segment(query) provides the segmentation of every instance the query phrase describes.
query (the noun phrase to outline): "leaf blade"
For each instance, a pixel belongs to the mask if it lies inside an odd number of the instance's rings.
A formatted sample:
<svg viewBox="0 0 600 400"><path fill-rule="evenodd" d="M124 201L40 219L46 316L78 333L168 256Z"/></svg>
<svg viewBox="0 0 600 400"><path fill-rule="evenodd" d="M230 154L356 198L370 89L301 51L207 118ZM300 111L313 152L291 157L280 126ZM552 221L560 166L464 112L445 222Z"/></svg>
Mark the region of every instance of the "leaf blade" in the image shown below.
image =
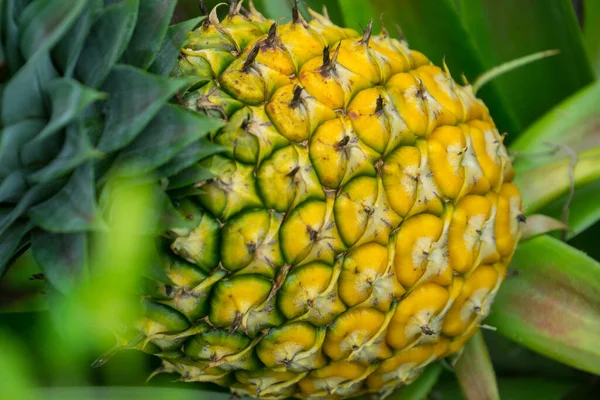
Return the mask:
<svg viewBox="0 0 600 400"><path fill-rule="evenodd" d="M140 22L136 26L128 47L122 57L122 62L138 67L142 69L147 69L153 62L164 40L176 4L176 0L145 0L139 3L138 18Z"/></svg>
<svg viewBox="0 0 600 400"><path fill-rule="evenodd" d="M495 373L482 333L479 331L467 342L455 366L455 371L463 394L466 400L476 400L480 399L495 400L500 399Z"/></svg>
<svg viewBox="0 0 600 400"><path fill-rule="evenodd" d="M595 344L600 331L600 263L562 242L547 236L541 236L519 244L511 265L518 273L507 278L501 287L493 306L492 313L486 322L497 328L499 333L533 350L571 366L596 374L600 373L600 348Z"/></svg>

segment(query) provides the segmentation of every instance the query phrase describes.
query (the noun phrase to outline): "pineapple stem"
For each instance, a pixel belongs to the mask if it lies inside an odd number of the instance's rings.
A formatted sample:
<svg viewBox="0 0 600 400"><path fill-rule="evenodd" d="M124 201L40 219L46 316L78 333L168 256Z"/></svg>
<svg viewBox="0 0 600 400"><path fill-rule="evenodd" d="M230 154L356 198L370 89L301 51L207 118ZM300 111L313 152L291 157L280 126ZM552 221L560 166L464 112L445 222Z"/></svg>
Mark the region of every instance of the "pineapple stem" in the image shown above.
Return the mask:
<svg viewBox="0 0 600 400"><path fill-rule="evenodd" d="M553 50L549 50L543 51L512 60L497 66L487 71L476 79L472 86L473 91L475 94L486 84L498 77L506 73L536 61L556 55L560 53L560 50L555 49Z"/></svg>

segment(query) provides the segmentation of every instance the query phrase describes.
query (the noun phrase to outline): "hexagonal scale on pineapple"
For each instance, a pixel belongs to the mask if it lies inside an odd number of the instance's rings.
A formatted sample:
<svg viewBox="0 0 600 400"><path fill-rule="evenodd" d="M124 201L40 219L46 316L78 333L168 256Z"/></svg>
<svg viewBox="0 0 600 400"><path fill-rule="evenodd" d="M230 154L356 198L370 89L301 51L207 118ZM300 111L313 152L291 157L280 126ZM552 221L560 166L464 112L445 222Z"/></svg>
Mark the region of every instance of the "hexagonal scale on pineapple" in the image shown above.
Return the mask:
<svg viewBox="0 0 600 400"><path fill-rule="evenodd" d="M333 110L344 110L356 93L369 87L370 85L369 79L351 71L338 63L338 58L341 48L339 43L335 48L326 47L322 48L322 58L315 57L305 63L302 67L298 76L299 81L308 93L319 101Z"/></svg>
<svg viewBox="0 0 600 400"><path fill-rule="evenodd" d="M287 276L277 295L277 304L283 315L288 319L292 320L307 321L317 326L327 325L338 315L347 308L338 296L336 283L337 279L336 269L322 262L313 262L293 269Z"/></svg>
<svg viewBox="0 0 600 400"><path fill-rule="evenodd" d="M397 280L389 262L388 248L376 243L367 243L350 251L343 259L343 268L338 282L340 297L350 307L358 305L365 307L373 307L383 312L389 309L393 300L401 297L405 291Z"/></svg>
<svg viewBox="0 0 600 400"><path fill-rule="evenodd" d="M176 334L186 330L190 327L190 323L186 317L179 312L168 306L148 300L142 300L143 316L138 321L136 325L137 329L146 336L146 339L159 347L163 350L170 350L178 348L186 338L169 339L171 338L162 338L152 339L161 334Z"/></svg>
<svg viewBox="0 0 600 400"><path fill-rule="evenodd" d="M367 378L367 385L372 389L380 390L387 387L395 387L399 385L409 384L419 375L421 367L427 364L444 353L448 349L449 341L445 339L439 343L434 345L431 344L416 346L401 352L382 362L378 369Z"/></svg>
<svg viewBox="0 0 600 400"><path fill-rule="evenodd" d="M468 134L471 140L471 144L477 157L478 162L488 183L490 190L498 191L502 182L502 174L503 166L509 161L500 149L503 148L502 139L493 124L487 121L472 120L467 123L468 129Z"/></svg>
<svg viewBox="0 0 600 400"><path fill-rule="evenodd" d="M188 108L205 114L211 116L224 119L228 119L234 112L244 107L244 103L240 102L229 95L219 88L214 81L210 82L198 89L186 93L183 98L184 105Z"/></svg>
<svg viewBox="0 0 600 400"><path fill-rule="evenodd" d="M390 152L399 145L403 144L408 145L414 143L415 137L413 133L409 131L406 125L392 105L385 87L378 86L361 91L353 98L348 107L347 111L347 115L351 122L354 130L360 139L367 145L378 153L383 155Z"/></svg>
<svg viewBox="0 0 600 400"><path fill-rule="evenodd" d="M277 151L261 165L257 172L258 189L266 207L283 213L287 212L306 200L311 199L325 200L325 194L308 157L308 150L302 146L290 145Z"/></svg>
<svg viewBox="0 0 600 400"><path fill-rule="evenodd" d="M431 283L426 283L416 288L399 302L388 328L387 333L386 342L395 349L402 349L412 345L418 344L419 339L425 335L436 337L441 333L441 322L437 321L434 317L443 310L448 302L450 296L447 289L438 285Z"/></svg>
<svg viewBox="0 0 600 400"><path fill-rule="evenodd" d="M363 175L375 176L374 164L379 158L379 154L361 142L359 138L353 130L350 121L342 118L328 121L322 124L311 137L309 147L309 153L311 161L322 185L329 188L336 189L356 176Z"/></svg>
<svg viewBox="0 0 600 400"><path fill-rule="evenodd" d="M191 263L197 265L205 271L208 272L217 266L220 258L219 247L221 233L219 223L211 216L207 213L194 201L188 198L178 201L177 207L179 212L183 215L186 220L191 221L195 228L187 231L177 230L171 232L176 236L170 246L174 253Z"/></svg>
<svg viewBox="0 0 600 400"><path fill-rule="evenodd" d="M357 246L370 242L375 242L385 246L388 242L391 232L398 228L402 220L392 209L388 202L383 184L379 178L364 176L359 176L347 183L338 194L334 207L334 212L340 235L347 247Z"/></svg>
<svg viewBox="0 0 600 400"><path fill-rule="evenodd" d="M246 107L232 114L229 123L215 136L215 143L222 145L225 149L224 154L230 157L247 164L258 165L266 158L270 157L273 152L289 143L273 127L265 113L262 107Z"/></svg>
<svg viewBox="0 0 600 400"><path fill-rule="evenodd" d="M388 94L393 106L398 112L401 118L408 127L408 129L418 137L426 137L431 131L435 123L435 117L433 112L429 108L429 98L431 97L418 77L407 72L393 75L385 84Z"/></svg>
<svg viewBox="0 0 600 400"><path fill-rule="evenodd" d="M395 242L395 252L394 263L397 280L406 288L411 288L421 277L425 272L428 260L434 249L434 245L440 238L443 231L444 223L441 218L428 214L420 214L405 220L400 227L396 235Z"/></svg>
<svg viewBox="0 0 600 400"><path fill-rule="evenodd" d="M442 126L433 131L428 138L428 160L434 179L441 191L440 195L453 200L458 200L459 195L465 179L465 174L462 162L466 150L467 150L465 137L461 129L451 126Z"/></svg>
<svg viewBox="0 0 600 400"><path fill-rule="evenodd" d="M249 105L258 105L268 100L279 87L292 83L289 77L276 70L272 69L256 60L260 50L260 43L256 43L252 48L247 48L241 57L234 60L219 78L220 85L231 95L237 99Z"/></svg>
<svg viewBox="0 0 600 400"><path fill-rule="evenodd" d="M456 206L453 215L449 233L448 244L450 263L451 267L456 271L460 273L465 273L471 270L479 261L479 251L481 244L481 239L485 225L491 215L492 207L491 201L487 197L472 195L468 195L459 201Z"/></svg>
<svg viewBox="0 0 600 400"><path fill-rule="evenodd" d="M265 106L265 110L270 119L280 134L289 140L298 143L308 140L312 134L322 122L336 118L335 112L318 101L298 84L290 84L279 88L273 95Z"/></svg>
<svg viewBox="0 0 600 400"><path fill-rule="evenodd" d="M302 372L323 366L327 363L322 353L321 347L325 336L325 328L317 328L307 322L295 322L285 324L279 327L270 329L269 333L260 341L256 348L258 356L265 366L269 368L277 368L283 371L295 371Z"/></svg>
<svg viewBox="0 0 600 400"><path fill-rule="evenodd" d="M333 198L329 195L325 201L309 200L301 204L290 213L282 224L280 233L281 247L285 260L291 265L300 265L314 261L322 261L332 265L335 257L345 249L337 229L333 215Z"/></svg>
<svg viewBox="0 0 600 400"><path fill-rule="evenodd" d="M474 270L472 274L465 280L462 291L446 315L443 324L443 334L450 336L459 336L464 333L478 316L480 321L489 312L492 303L488 299L489 296L493 300L494 292L503 278L494 267L483 265Z"/></svg>
<svg viewBox="0 0 600 400"><path fill-rule="evenodd" d="M504 183L501 188L498 194L497 212L496 219L495 233L497 249L502 256L505 257L513 253L520 236L520 229L519 225L523 212L523 205L519 189L515 184L509 183Z"/></svg>
<svg viewBox="0 0 600 400"><path fill-rule="evenodd" d="M240 394L254 396L254 397L271 395L275 398L287 398L295 394L295 384L305 376L308 372L299 373L290 371L276 371L269 369L260 369L256 371L236 371L235 375L240 384L233 384L233 391Z"/></svg>
<svg viewBox="0 0 600 400"><path fill-rule="evenodd" d="M214 287L210 303L209 321L217 327L228 328L230 332L239 331L253 337L262 329L277 325L283 322L278 310L274 307L274 302L270 297L272 285L271 281L259 275L245 274L219 281Z"/></svg>
<svg viewBox="0 0 600 400"><path fill-rule="evenodd" d="M221 257L223 267L228 270L239 274L256 273L270 278L274 277L277 269L284 265L284 261L280 250L278 234L283 215L265 210L254 210L245 212L237 216L224 225L222 230Z"/></svg>
<svg viewBox="0 0 600 400"><path fill-rule="evenodd" d="M372 366L366 366L361 362L338 361L321 368L314 370L306 377L298 382L301 393L306 396L319 396L331 398L332 395L339 394L343 396L347 395L349 396L358 392L361 388L360 381L368 376L376 367Z"/></svg>
<svg viewBox="0 0 600 400"><path fill-rule="evenodd" d="M391 356L391 350L383 340L373 343L370 342L380 331L386 320L385 314L375 309L365 308L358 308L348 310L338 316L328 328L327 333L323 347L324 353L333 360L343 360L348 358L352 355L354 359L373 361L379 359L384 359Z"/></svg>
<svg viewBox="0 0 600 400"><path fill-rule="evenodd" d="M244 370L257 370L261 365L252 350L252 342L250 338L238 332L231 333L223 330L208 330L192 337L184 344L184 353L193 360L199 360L209 362L209 365L218 365L219 368L227 371L243 369Z"/></svg>
<svg viewBox="0 0 600 400"><path fill-rule="evenodd" d="M226 220L235 214L245 209L256 208L260 208L262 203L256 191L255 186L254 169L239 162L231 160L219 155L216 155L200 162L200 165L204 167L213 173L215 177L205 181L195 184L203 192L197 197L201 204L213 214L219 218Z"/></svg>

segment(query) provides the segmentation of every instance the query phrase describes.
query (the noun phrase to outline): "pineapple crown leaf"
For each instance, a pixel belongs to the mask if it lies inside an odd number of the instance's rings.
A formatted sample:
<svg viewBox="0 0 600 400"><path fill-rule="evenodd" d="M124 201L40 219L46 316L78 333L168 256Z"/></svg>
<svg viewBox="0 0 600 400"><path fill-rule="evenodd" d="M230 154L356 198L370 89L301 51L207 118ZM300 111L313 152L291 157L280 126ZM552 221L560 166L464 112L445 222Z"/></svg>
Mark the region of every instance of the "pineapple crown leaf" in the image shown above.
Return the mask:
<svg viewBox="0 0 600 400"><path fill-rule="evenodd" d="M166 227L185 227L189 225L174 208L165 190L173 183L182 182L197 172L196 162L222 149L203 138L211 131L220 127L223 121L190 112L169 102L182 88L191 84L188 80L167 78L177 63L179 51L189 32L202 21L201 17L170 26L176 0L149 0L1 0L0 5L0 64L2 68L0 131L0 274L29 245L52 286L62 292L67 291L86 269L89 233L106 231L110 205L105 191L112 179L130 185L143 185L153 196L153 219L140 228L142 234L163 232Z"/></svg>

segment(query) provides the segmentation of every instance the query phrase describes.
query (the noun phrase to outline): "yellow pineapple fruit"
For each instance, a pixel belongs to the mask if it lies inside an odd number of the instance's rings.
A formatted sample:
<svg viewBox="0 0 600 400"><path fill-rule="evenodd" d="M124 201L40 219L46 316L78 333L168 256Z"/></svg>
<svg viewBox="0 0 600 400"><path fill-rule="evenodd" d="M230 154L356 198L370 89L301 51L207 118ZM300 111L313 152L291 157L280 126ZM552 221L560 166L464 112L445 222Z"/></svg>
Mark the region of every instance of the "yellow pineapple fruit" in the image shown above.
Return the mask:
<svg viewBox="0 0 600 400"><path fill-rule="evenodd" d="M520 234L522 204L502 138L483 103L475 97L470 86L459 86L446 70L431 64L424 55L384 33L374 36L370 24L362 35L335 25L325 17L311 11L312 21L306 22L295 8L292 21L281 25L262 16L251 6L248 12L239 1L230 8L228 16L219 22L215 9L200 28L190 33L174 75L193 79L181 100L188 108L225 119L228 123L210 137L223 151L189 168L189 181L171 183L172 198L182 214L196 225L196 229L172 231L164 244L164 277L149 281L144 317L139 323L140 347L156 353L164 362L159 372L179 373L183 381L213 382L231 388L234 393L262 398L344 398L372 392L384 395L416 379L426 365L458 351L479 328L503 279Z"/></svg>

